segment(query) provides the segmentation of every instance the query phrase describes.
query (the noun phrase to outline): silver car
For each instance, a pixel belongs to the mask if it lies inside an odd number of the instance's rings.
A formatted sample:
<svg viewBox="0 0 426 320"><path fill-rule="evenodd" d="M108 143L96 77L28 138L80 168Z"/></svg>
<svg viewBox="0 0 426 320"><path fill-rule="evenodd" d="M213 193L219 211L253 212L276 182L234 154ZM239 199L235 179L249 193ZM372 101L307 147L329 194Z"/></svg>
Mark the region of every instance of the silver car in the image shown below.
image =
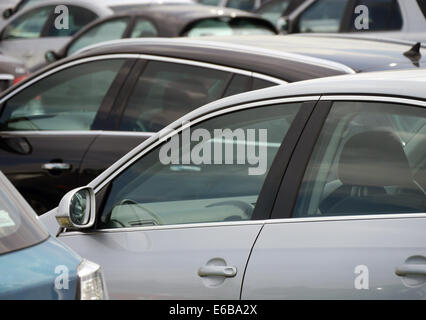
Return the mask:
<svg viewBox="0 0 426 320"><path fill-rule="evenodd" d="M193 111L156 134L126 155L88 185L69 192L55 209L40 217L52 234L82 255L103 266L111 298L118 299L419 299L426 295L426 95L426 70L387 72L333 77L278 86L225 98Z"/></svg>

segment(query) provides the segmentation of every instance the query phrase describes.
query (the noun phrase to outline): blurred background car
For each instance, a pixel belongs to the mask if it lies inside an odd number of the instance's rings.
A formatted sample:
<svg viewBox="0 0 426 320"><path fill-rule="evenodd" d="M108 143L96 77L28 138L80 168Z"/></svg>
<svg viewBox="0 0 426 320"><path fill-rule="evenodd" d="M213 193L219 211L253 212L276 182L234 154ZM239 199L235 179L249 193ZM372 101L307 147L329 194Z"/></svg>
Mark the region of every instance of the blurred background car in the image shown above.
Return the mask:
<svg viewBox="0 0 426 320"><path fill-rule="evenodd" d="M1 109L0 124L0 167L39 214L55 207L64 193L79 184L88 183L116 160L150 136L181 116L209 102L228 96L280 84L328 76L376 70L391 70L401 68L416 68L424 66L425 58L413 62L402 53L411 49L410 45L369 40L293 35L289 36L255 36L163 39L159 38L119 40L96 45L49 66L3 94L0 98ZM327 50L322 46L327 42Z"/></svg>
<svg viewBox="0 0 426 320"><path fill-rule="evenodd" d="M81 299L85 300L104 299L108 298L102 271L99 265L84 259L50 235L38 219L34 211L4 175L0 171L0 271L1 275L0 282L0 300L21 300L25 299L36 300L68 300Z"/></svg>
<svg viewBox="0 0 426 320"><path fill-rule="evenodd" d="M407 40L418 42L426 42L426 0L307 0L291 13L287 16L281 18L278 22L277 27L285 33L328 33L332 32L345 33L362 33L363 35L375 38L383 38ZM369 19L365 29L361 28L359 23L356 23L363 11ZM368 11L361 10L357 11L357 6L364 6Z"/></svg>
<svg viewBox="0 0 426 320"><path fill-rule="evenodd" d="M7 56L0 54L0 92L3 91L10 86L19 82L26 78L30 74L23 62L13 57Z"/></svg>
<svg viewBox="0 0 426 320"><path fill-rule="evenodd" d="M254 12L258 14L272 23L276 26L278 25L278 22L281 17L289 15L293 11L306 0L270 0L265 2L257 9Z"/></svg>
<svg viewBox="0 0 426 320"><path fill-rule="evenodd" d="M263 4L269 1L270 0L198 0L197 2L204 5L223 7L238 9L248 11L253 11L260 7Z"/></svg>
<svg viewBox="0 0 426 320"><path fill-rule="evenodd" d="M219 9L215 7L196 5L146 5L142 10L134 10L100 19L90 24L73 37L62 49L57 52L50 50L45 55L47 62L52 62L68 56L87 46L101 42L126 38L159 37L193 37L222 35L226 36L245 35L277 35L277 29L269 22L254 14L234 9ZM34 71L45 64L33 67Z"/></svg>

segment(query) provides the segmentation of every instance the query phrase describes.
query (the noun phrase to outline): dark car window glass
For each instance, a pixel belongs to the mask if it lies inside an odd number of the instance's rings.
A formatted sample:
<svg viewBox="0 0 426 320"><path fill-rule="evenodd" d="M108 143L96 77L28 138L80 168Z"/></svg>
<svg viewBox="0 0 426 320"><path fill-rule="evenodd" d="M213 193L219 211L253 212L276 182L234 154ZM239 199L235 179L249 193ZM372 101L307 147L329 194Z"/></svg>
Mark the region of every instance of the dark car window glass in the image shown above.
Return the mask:
<svg viewBox="0 0 426 320"><path fill-rule="evenodd" d="M199 0L200 5L201 4L215 6L219 6L219 5L221 2L221 0Z"/></svg>
<svg viewBox="0 0 426 320"><path fill-rule="evenodd" d="M424 0L417 0L417 2L425 18L426 18L426 1Z"/></svg>
<svg viewBox="0 0 426 320"><path fill-rule="evenodd" d="M177 144L176 149L179 155L169 164L165 158L169 152L162 150L168 146L161 145L137 161L112 181L101 217L101 228L113 228L227 221L250 220L259 193L275 155L294 118L300 107L301 103L292 103L245 110L223 115L207 120L172 138L182 140L184 135L189 135L192 142ZM262 164L251 165L249 160L255 153L261 158ZM229 130L229 134L223 135L223 129ZM192 161L185 161L189 154ZM250 171L255 168L257 172ZM217 151L220 147L222 152Z"/></svg>
<svg viewBox="0 0 426 320"><path fill-rule="evenodd" d="M257 78L255 78L254 77L253 82L252 90L257 90L273 86L277 85L278 84L269 81Z"/></svg>
<svg viewBox="0 0 426 320"><path fill-rule="evenodd" d="M356 21L359 15L354 12L352 19L352 31L383 31L398 30L402 28L402 18L399 6L398 1L394 0L359 0L356 5L365 5L368 9L368 29L361 29L357 28Z"/></svg>
<svg viewBox="0 0 426 320"><path fill-rule="evenodd" d="M305 174L293 216L300 217L383 214L424 213L426 204L426 109L404 105L368 102L337 102L333 106L320 135Z"/></svg>
<svg viewBox="0 0 426 320"><path fill-rule="evenodd" d="M75 6L67 6L69 11L68 28L57 28L54 23L61 13L54 13L55 18L47 33L48 36L53 37L65 37L72 36L82 28L99 17L93 12L87 9L81 7Z"/></svg>
<svg viewBox="0 0 426 320"><path fill-rule="evenodd" d="M300 16L298 22L298 31L303 33L310 32L339 32L340 26L344 13L348 0L318 0L304 11Z"/></svg>
<svg viewBox="0 0 426 320"><path fill-rule="evenodd" d="M88 31L83 34L79 37L69 46L68 50L67 55L70 55L83 48L87 46L96 44L101 42L120 39L122 38L129 22L129 18L121 18L119 19L109 20L101 23L95 26Z"/></svg>
<svg viewBox="0 0 426 320"><path fill-rule="evenodd" d="M222 95L229 78L229 73L227 72L190 65L161 62L157 62L151 61L147 66L137 83L130 97L120 126L120 130L127 131L133 131L156 132L187 113L209 102L219 99Z"/></svg>
<svg viewBox="0 0 426 320"><path fill-rule="evenodd" d="M49 6L33 10L16 19L6 26L5 30L3 34L3 39L24 39L39 38L48 19L53 7Z"/></svg>
<svg viewBox="0 0 426 320"><path fill-rule="evenodd" d="M1 130L7 131L22 130L90 130L92 124L104 98L124 62L121 58L112 60L105 60L86 63L60 71L36 83L20 92L6 102L0 118Z"/></svg>
<svg viewBox="0 0 426 320"><path fill-rule="evenodd" d="M144 37L154 37L158 36L158 32L154 24L149 21L141 18L137 20L130 36L131 38Z"/></svg>
<svg viewBox="0 0 426 320"><path fill-rule="evenodd" d="M277 0L275 1L270 1L268 2L256 11L256 13L260 15L265 19L269 20L272 24L276 25L279 19L288 7L291 0Z"/></svg>
<svg viewBox="0 0 426 320"><path fill-rule="evenodd" d="M46 1L44 0L25 0L20 2L19 2L18 6L18 10L20 10L25 7L29 7L27 6L37 4L43 1Z"/></svg>
<svg viewBox="0 0 426 320"><path fill-rule="evenodd" d="M228 0L227 4L226 2L226 7L243 10L248 11L253 11L251 10L255 9L256 1L254 0Z"/></svg>
<svg viewBox="0 0 426 320"><path fill-rule="evenodd" d="M209 18L197 22L189 27L184 31L183 36L193 37L208 36L248 35L269 35L276 34L276 31L268 24L261 20L256 19L238 18Z"/></svg>
<svg viewBox="0 0 426 320"><path fill-rule="evenodd" d="M0 174L0 248L0 255L6 253L14 251L34 245L48 238L48 233L45 231L37 220L36 215L28 205L24 207L18 203L26 201L19 195L14 187L6 179L3 174Z"/></svg>
<svg viewBox="0 0 426 320"><path fill-rule="evenodd" d="M245 92L250 91L252 86L252 77L245 76L241 75L234 75L224 95L224 97L225 97Z"/></svg>

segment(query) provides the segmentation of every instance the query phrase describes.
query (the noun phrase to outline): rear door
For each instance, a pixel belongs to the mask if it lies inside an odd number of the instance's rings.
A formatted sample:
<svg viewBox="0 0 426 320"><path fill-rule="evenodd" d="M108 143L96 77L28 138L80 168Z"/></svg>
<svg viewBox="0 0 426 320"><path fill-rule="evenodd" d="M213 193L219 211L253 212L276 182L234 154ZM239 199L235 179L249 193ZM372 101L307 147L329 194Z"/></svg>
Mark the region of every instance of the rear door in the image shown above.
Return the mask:
<svg viewBox="0 0 426 320"><path fill-rule="evenodd" d="M133 62L125 57L116 57L102 60L96 58L70 63L67 67L63 67L49 75L28 83L3 99L0 120L0 168L36 210L39 214L55 207L64 193L77 186L80 164L86 151L104 125L106 116L111 108L111 102L118 93L118 84L123 82Z"/></svg>
<svg viewBox="0 0 426 320"><path fill-rule="evenodd" d="M247 269L242 294L242 299L424 299L426 295L426 210L425 178L426 174L426 104L422 101L381 97L342 97L331 102L326 96L315 111L296 148L277 197L271 220L266 223L253 249Z"/></svg>
<svg viewBox="0 0 426 320"><path fill-rule="evenodd" d="M278 81L266 77L262 78L254 78L250 72L187 60L159 57L155 60L153 56L150 60L140 60L124 86L108 119L108 126L115 131L104 132L99 135L91 146L81 165L80 184L87 184L113 163L153 134L187 113L208 103L226 96L274 85Z"/></svg>

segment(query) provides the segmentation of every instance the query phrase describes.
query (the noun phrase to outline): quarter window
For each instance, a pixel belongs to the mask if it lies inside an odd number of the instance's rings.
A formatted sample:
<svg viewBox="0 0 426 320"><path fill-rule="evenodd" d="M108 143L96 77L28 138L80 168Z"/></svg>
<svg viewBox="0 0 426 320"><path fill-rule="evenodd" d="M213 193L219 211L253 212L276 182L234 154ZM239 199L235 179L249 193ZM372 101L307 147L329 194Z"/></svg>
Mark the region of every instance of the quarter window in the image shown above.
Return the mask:
<svg viewBox="0 0 426 320"><path fill-rule="evenodd" d="M0 126L2 131L28 130L90 130L96 115L107 93L125 60L115 59L86 63L60 71L44 79L25 89L7 101L4 105L0 119Z"/></svg>
<svg viewBox="0 0 426 320"><path fill-rule="evenodd" d="M277 151L300 107L301 103L292 103L244 110L223 115L200 123L178 134L166 142L144 156L116 177L107 188L109 192L101 216L101 228L115 228L229 221L250 220L258 195ZM173 157L167 150L176 146L177 158ZM225 136L216 130L229 130ZM190 143L184 143L185 137L190 137ZM172 156L172 161L167 162L167 156ZM251 173L250 168L257 171Z"/></svg>
<svg viewBox="0 0 426 320"><path fill-rule="evenodd" d="M154 37L158 36L158 32L155 26L149 21L145 19L138 19L134 27L130 37L132 38L145 37Z"/></svg>
<svg viewBox="0 0 426 320"><path fill-rule="evenodd" d="M69 11L69 17L68 24L69 22L68 28L64 28L60 29L55 26L55 21L59 14L54 13L54 19L52 20L52 24L47 32L47 36L52 37L68 37L73 35L77 32L82 28L97 18L97 15L93 12L84 8L79 7L75 6L67 6Z"/></svg>
<svg viewBox="0 0 426 320"><path fill-rule="evenodd" d="M368 29L362 29L360 30L356 29L356 25L355 22L357 18L357 14L354 12L352 20L352 24L351 29L354 31L383 31L400 30L402 27L402 18L399 6L397 0L359 0L357 5L365 5L368 9Z"/></svg>
<svg viewBox="0 0 426 320"><path fill-rule="evenodd" d="M333 106L320 135L305 174L294 211L294 217L384 214L419 213L425 212L426 198L426 109L404 105L368 102L336 102Z"/></svg>

